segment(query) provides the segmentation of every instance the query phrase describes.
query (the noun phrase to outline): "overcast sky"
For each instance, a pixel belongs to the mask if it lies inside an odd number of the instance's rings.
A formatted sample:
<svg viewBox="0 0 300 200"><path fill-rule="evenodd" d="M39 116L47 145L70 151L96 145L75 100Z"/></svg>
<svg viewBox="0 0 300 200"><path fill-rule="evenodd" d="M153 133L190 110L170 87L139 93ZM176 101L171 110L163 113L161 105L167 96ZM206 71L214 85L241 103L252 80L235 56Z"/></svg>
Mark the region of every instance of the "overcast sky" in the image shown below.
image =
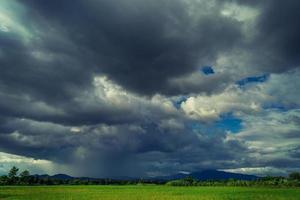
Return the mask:
<svg viewBox="0 0 300 200"><path fill-rule="evenodd" d="M205 169L217 169L261 175L271 174L282 175L300 169L300 28L300 0L271 0L267 1L251 0L63 0L1 0L0 5L0 174L6 173L11 166L16 165L22 169L28 169L33 173L65 173L76 176L106 177L111 176L159 176L185 171L190 172Z"/></svg>

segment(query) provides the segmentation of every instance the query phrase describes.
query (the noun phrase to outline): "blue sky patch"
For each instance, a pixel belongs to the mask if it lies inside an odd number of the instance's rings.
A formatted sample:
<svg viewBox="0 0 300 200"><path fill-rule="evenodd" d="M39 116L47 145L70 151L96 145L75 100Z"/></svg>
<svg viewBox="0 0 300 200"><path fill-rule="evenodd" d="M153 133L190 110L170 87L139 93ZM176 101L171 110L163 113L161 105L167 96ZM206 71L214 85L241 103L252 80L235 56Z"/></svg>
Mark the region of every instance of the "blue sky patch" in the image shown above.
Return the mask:
<svg viewBox="0 0 300 200"><path fill-rule="evenodd" d="M215 123L215 127L216 127L225 131L231 131L232 133L236 133L240 131L242 128L242 120L233 116L232 114L228 114L223 116L222 116L220 120Z"/></svg>
<svg viewBox="0 0 300 200"><path fill-rule="evenodd" d="M247 77L236 82L236 84L238 84L240 86L244 86L250 83L260 83L264 82L268 79L269 75L265 74L264 74L260 76L255 76Z"/></svg>
<svg viewBox="0 0 300 200"><path fill-rule="evenodd" d="M203 66L201 69L202 72L206 75L210 75L215 73L212 67L213 66Z"/></svg>
<svg viewBox="0 0 300 200"><path fill-rule="evenodd" d="M173 105L178 109L179 109L182 102L186 101L188 97L186 96L180 96L180 97L173 101Z"/></svg>
<svg viewBox="0 0 300 200"><path fill-rule="evenodd" d="M187 125L188 128L196 132L200 132L205 133L209 135L213 135L225 132L225 131L229 131L233 133L237 133L243 128L242 124L242 120L233 116L231 113L228 113L228 114L221 116L221 119L215 122L210 124L195 122L191 122L188 124Z"/></svg>

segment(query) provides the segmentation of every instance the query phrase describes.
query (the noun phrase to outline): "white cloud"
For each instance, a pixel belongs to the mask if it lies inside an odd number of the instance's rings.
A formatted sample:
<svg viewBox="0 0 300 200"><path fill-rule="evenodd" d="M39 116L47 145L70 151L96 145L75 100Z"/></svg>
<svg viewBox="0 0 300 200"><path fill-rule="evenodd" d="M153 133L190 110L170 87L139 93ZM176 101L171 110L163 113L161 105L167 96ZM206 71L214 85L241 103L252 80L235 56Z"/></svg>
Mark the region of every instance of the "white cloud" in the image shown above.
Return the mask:
<svg viewBox="0 0 300 200"><path fill-rule="evenodd" d="M25 15L25 8L17 2L13 0L9 0L11 1L2 1L0 7L0 30L4 32L9 32L18 34L25 42L29 41L32 37L34 35L30 32L32 31L22 23L22 19Z"/></svg>
<svg viewBox="0 0 300 200"><path fill-rule="evenodd" d="M221 10L221 14L227 17L230 17L237 20L241 22L250 21L254 21L257 17L259 14L259 10L256 8L251 7L230 2L231 3L225 3L223 9Z"/></svg>
<svg viewBox="0 0 300 200"><path fill-rule="evenodd" d="M292 110L286 111L271 110L267 110L261 113L254 116L250 115L246 115L242 116L243 123L244 129L239 133L235 136L241 139L247 141L249 148L254 150L255 152L259 152L263 154L268 154L274 157L274 153L280 154L288 152L287 150L295 148L300 145L298 139L300 136L300 123L299 125L300 117L300 109L296 109Z"/></svg>
<svg viewBox="0 0 300 200"><path fill-rule="evenodd" d="M98 76L94 78L94 85L95 87L94 94L88 93L89 97L85 97L81 99L84 104L88 98L90 101L91 99L95 101L92 105L97 105L97 101L99 104L101 103L111 107L114 109L124 110L130 113L134 113L138 115L144 115L148 116L155 115L155 112L165 115L174 115L179 114L177 110L170 99L164 96L160 95L155 95L150 98L139 96L126 90L120 86L110 80L105 76ZM93 95L94 97L90 96Z"/></svg>
<svg viewBox="0 0 300 200"><path fill-rule="evenodd" d="M11 154L0 152L0 175L3 174L7 174L9 170L13 165L17 167L21 170L19 171L25 170L29 170L31 174L40 173L40 174L45 173L50 173L52 174L57 173L61 170L65 171L64 167L53 163L52 161L41 159L35 159L28 157Z"/></svg>
<svg viewBox="0 0 300 200"><path fill-rule="evenodd" d="M206 95L202 94L189 97L186 101L181 103L181 110L189 117L200 120L205 121L217 120L221 115L230 112L238 116L242 114L247 114L251 115L263 111L267 107L271 107L275 105L282 105L293 108L299 106L299 97L300 82L298 81L300 77L300 70L295 70L280 74L271 74L268 80L263 83L251 84L242 88L236 85L229 85L225 90L218 94Z"/></svg>
<svg viewBox="0 0 300 200"><path fill-rule="evenodd" d="M219 94L214 94L210 96L204 95L200 95L193 97L188 98L186 101L181 104L181 108L186 115L194 119L205 121L217 120L221 115L225 113L232 112L237 115L241 113L255 113L260 111L262 106L261 103L272 97L261 93L260 88L256 87L250 89L245 91L241 89L237 86L232 85Z"/></svg>
<svg viewBox="0 0 300 200"><path fill-rule="evenodd" d="M277 175L275 176L281 175L285 176L289 173L293 171L299 171L300 169L298 168L284 168L266 167L246 167L244 168L228 169L224 169L224 171L236 173L248 174L260 176L273 175ZM222 168L221 170L223 170Z"/></svg>
<svg viewBox="0 0 300 200"><path fill-rule="evenodd" d="M299 102L300 94L299 92L300 88L300 69L295 69L297 70L293 70L286 73L278 74L271 74L268 82L264 84L261 85L262 89L262 92L272 95L275 99L275 103L278 102L286 106L300 106L300 100Z"/></svg>

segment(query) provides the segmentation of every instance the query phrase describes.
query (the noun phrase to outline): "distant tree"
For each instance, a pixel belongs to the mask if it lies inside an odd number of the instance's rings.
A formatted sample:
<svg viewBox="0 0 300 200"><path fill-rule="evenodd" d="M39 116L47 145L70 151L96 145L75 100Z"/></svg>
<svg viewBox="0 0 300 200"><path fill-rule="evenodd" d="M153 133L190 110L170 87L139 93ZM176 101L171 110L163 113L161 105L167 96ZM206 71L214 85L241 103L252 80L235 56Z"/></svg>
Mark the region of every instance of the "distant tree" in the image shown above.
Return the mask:
<svg viewBox="0 0 300 200"><path fill-rule="evenodd" d="M183 179L184 183L184 185L189 186L190 186L194 185L197 181L192 178L194 177L189 176Z"/></svg>
<svg viewBox="0 0 300 200"><path fill-rule="evenodd" d="M16 184L17 182L17 178L18 180L17 175L17 174L19 170L17 167L13 166L10 170L8 174L9 182L11 184Z"/></svg>
<svg viewBox="0 0 300 200"><path fill-rule="evenodd" d="M25 178L30 176L30 174L28 170L23 170L25 171L21 172L19 176L21 177L19 178Z"/></svg>
<svg viewBox="0 0 300 200"><path fill-rule="evenodd" d="M8 176L4 175L5 176L1 176L0 179L0 185L8 185L9 184L9 180Z"/></svg>
<svg viewBox="0 0 300 200"><path fill-rule="evenodd" d="M300 173L298 172L293 172L289 174L289 178L293 180L300 180Z"/></svg>
<svg viewBox="0 0 300 200"><path fill-rule="evenodd" d="M20 178L20 184L29 184L30 180L30 174L28 170L25 170L23 171L19 174Z"/></svg>
<svg viewBox="0 0 300 200"><path fill-rule="evenodd" d="M11 179L16 177L17 176L17 172L20 170L16 167L14 165L10 170L8 174L8 177L11 178Z"/></svg>

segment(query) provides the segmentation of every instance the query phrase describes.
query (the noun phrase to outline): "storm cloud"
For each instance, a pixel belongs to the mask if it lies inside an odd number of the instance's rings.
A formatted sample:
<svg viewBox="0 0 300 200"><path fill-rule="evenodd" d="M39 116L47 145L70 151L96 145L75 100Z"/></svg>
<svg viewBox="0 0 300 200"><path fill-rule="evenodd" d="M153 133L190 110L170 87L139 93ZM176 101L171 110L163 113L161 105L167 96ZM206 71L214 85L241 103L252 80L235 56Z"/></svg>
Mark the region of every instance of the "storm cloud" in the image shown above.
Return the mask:
<svg viewBox="0 0 300 200"><path fill-rule="evenodd" d="M129 0L124 1L92 0L49 0L41 1L35 0L21 1L14 0L0 2L0 152L1 170L20 159L24 161L24 165L36 171L55 172L55 168L74 175L109 176L147 176L162 175L184 171L194 171L211 168L217 169L240 170L268 169L282 173L299 167L299 144L293 142L299 138L299 58L300 50L298 33L300 29L298 21L300 4L297 0L279 1L253 1L155 0L151 1ZM210 73L205 73L204 69L210 69ZM36 166L33 159L38 159Z"/></svg>

